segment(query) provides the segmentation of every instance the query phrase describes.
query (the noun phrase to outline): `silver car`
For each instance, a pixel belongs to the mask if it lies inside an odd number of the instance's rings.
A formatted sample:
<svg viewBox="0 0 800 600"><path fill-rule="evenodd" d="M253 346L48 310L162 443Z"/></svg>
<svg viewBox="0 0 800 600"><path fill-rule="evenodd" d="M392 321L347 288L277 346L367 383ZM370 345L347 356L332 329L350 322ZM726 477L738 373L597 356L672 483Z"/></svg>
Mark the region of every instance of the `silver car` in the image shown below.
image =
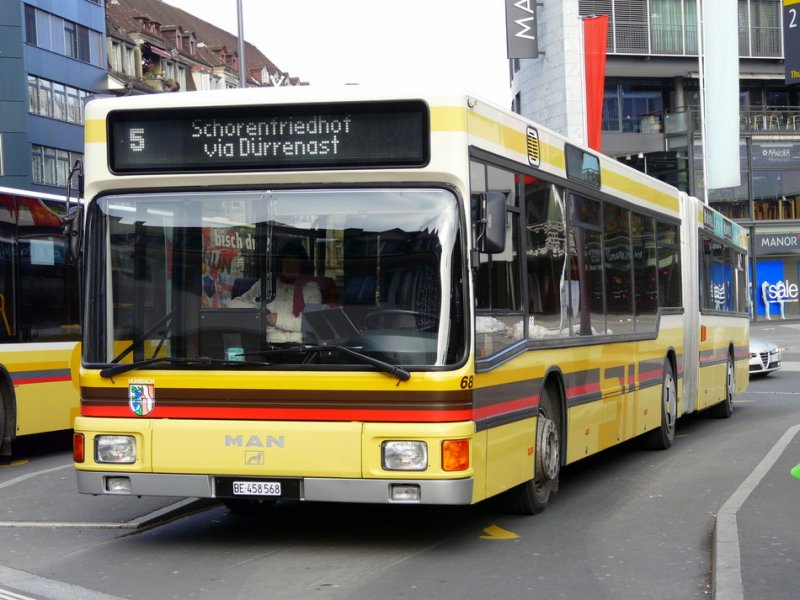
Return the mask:
<svg viewBox="0 0 800 600"><path fill-rule="evenodd" d="M774 343L760 339L751 337L750 340L750 347L749 370L751 376L756 375L765 375L780 368L782 359L781 350Z"/></svg>

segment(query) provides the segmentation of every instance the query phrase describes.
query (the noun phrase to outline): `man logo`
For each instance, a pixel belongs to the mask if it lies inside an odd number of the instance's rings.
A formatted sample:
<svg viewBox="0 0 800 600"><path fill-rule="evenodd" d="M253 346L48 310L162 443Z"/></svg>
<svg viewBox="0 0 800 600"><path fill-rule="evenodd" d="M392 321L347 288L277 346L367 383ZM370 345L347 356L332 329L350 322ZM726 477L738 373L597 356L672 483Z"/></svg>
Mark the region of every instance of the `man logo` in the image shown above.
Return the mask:
<svg viewBox="0 0 800 600"><path fill-rule="evenodd" d="M258 466L264 466L264 451L245 451L245 465Z"/></svg>
<svg viewBox="0 0 800 600"><path fill-rule="evenodd" d="M269 435L263 436L251 435L246 438L242 435L235 435L225 434L224 443L225 447L264 448L285 448L285 436L280 436L277 437Z"/></svg>

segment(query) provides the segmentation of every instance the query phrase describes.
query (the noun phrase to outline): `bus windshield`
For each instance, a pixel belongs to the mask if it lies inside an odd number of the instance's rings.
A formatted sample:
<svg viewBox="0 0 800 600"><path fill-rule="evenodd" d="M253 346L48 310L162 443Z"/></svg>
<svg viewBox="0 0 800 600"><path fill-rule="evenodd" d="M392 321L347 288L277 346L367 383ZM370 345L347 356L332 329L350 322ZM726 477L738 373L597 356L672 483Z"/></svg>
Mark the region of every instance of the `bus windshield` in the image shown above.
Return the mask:
<svg viewBox="0 0 800 600"><path fill-rule="evenodd" d="M464 358L466 337L463 264L457 200L450 191L439 189L334 189L324 190L232 191L108 195L95 202L89 229L89 289L88 324L85 345L87 363L142 363L163 368L215 368L242 368L375 369L376 361L409 367L429 367L456 363Z"/></svg>

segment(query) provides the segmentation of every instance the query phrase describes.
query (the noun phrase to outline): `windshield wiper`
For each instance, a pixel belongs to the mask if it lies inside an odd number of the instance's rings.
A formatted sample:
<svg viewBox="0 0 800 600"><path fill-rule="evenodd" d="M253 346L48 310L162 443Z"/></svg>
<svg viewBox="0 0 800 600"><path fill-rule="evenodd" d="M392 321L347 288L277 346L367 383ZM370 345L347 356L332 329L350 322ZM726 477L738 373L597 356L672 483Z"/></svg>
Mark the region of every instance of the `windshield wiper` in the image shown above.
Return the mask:
<svg viewBox="0 0 800 600"><path fill-rule="evenodd" d="M165 315L158 320L129 344L122 352L112 359L111 363L117 363L139 346L151 335L156 332L159 327L166 325L165 329L161 334L157 345L151 358L146 360L152 360L162 347L175 321L174 318L179 310L176 308ZM139 361L140 363L145 361Z"/></svg>
<svg viewBox="0 0 800 600"><path fill-rule="evenodd" d="M314 352L329 350L338 350L358 359L377 368L382 372L395 376L401 381L406 381L410 379L410 372L400 367L384 361L374 358L347 346L335 344L311 345L299 344L293 346L282 348L275 348L271 350L261 351L256 354L264 355L293 352L299 352L303 353Z"/></svg>
<svg viewBox="0 0 800 600"><path fill-rule="evenodd" d="M220 359L204 357L185 358L181 357L155 357L139 361L128 363L120 363L100 370L100 377L111 377L132 370L138 369L158 363L165 363L177 365L203 366L216 365L240 366L245 365L251 366L268 363L248 362L240 360L232 360Z"/></svg>

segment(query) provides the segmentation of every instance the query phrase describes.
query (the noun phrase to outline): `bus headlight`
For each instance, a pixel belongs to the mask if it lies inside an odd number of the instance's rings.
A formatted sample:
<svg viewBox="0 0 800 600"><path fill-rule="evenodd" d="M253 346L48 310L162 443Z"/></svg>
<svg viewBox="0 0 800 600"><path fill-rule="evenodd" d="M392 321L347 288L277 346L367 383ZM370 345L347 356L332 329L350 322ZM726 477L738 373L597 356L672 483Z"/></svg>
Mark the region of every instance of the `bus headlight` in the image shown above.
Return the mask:
<svg viewBox="0 0 800 600"><path fill-rule="evenodd" d="M122 435L100 435L95 437L95 460L99 463L131 464L136 462L136 442L134 436Z"/></svg>
<svg viewBox="0 0 800 600"><path fill-rule="evenodd" d="M382 444L382 464L384 470L421 471L427 469L428 462L427 443L420 441L384 441Z"/></svg>

